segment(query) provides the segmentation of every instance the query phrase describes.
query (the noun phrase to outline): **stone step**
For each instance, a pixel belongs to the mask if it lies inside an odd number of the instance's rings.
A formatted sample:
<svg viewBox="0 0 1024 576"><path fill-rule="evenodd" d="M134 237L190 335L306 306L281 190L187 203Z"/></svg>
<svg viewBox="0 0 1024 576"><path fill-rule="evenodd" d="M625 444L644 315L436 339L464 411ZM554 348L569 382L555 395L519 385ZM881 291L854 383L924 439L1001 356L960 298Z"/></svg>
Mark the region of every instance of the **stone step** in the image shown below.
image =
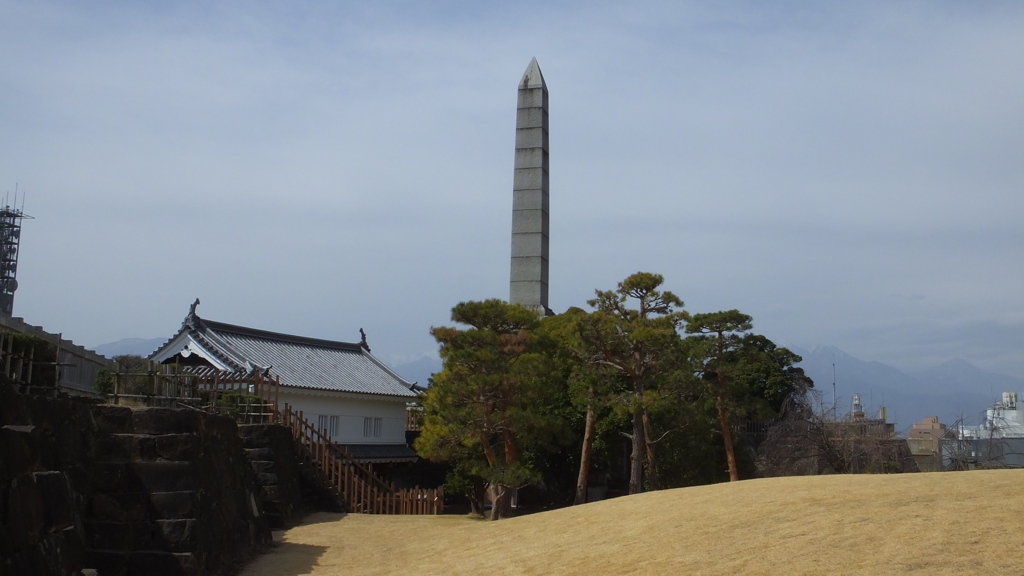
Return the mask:
<svg viewBox="0 0 1024 576"><path fill-rule="evenodd" d="M13 547L31 544L46 534L64 530L75 525L75 516L74 497L65 474L59 471L45 471L24 473L12 479L6 490L0 491L0 511L8 532L4 537L5 543Z"/></svg>
<svg viewBox="0 0 1024 576"><path fill-rule="evenodd" d="M282 514L278 513L265 512L264 517L271 528L275 530L282 529L287 527L284 521Z"/></svg>
<svg viewBox="0 0 1024 576"><path fill-rule="evenodd" d="M259 473L272 473L276 471L277 466L277 462L272 460L250 460L250 464L254 472Z"/></svg>
<svg viewBox="0 0 1024 576"><path fill-rule="evenodd" d="M126 551L146 550L168 552L188 552L195 549L197 536L196 532L198 520L193 519L181 519L177 520L163 520L124 522L85 521L85 527L89 545L95 549Z"/></svg>
<svg viewBox="0 0 1024 576"><path fill-rule="evenodd" d="M0 567L0 574L21 575L50 574L67 574L76 568L82 566L84 546L75 527L46 534L38 540L20 545L15 545L10 541L5 541L0 546L0 550L6 548Z"/></svg>
<svg viewBox="0 0 1024 576"><path fill-rule="evenodd" d="M98 435L95 441L95 451L97 460L126 462L167 460L172 461L188 461L196 459L199 455L199 442L195 433L182 433L158 435L117 433L113 434Z"/></svg>
<svg viewBox="0 0 1024 576"><path fill-rule="evenodd" d="M114 550L95 549L86 552L85 564L97 570L99 575L106 576L197 576L200 572L200 565L193 553L177 553L161 551L141 551L129 552Z"/></svg>
<svg viewBox="0 0 1024 576"><path fill-rule="evenodd" d="M4 463L0 468L0 483L22 473L34 470L40 465L40 448L42 433L35 425L5 425L0 428L0 463Z"/></svg>
<svg viewBox="0 0 1024 576"><path fill-rule="evenodd" d="M245 448L264 448L270 446L270 436L246 435L240 434Z"/></svg>
<svg viewBox="0 0 1024 576"><path fill-rule="evenodd" d="M274 473L265 472L261 472L256 474L256 478L258 486L265 486L278 485L280 481L278 475Z"/></svg>
<svg viewBox="0 0 1024 576"><path fill-rule="evenodd" d="M266 461L273 460L274 456L273 451L268 447L264 447L260 448L245 448L244 450L246 458L250 461Z"/></svg>
<svg viewBox="0 0 1024 576"><path fill-rule="evenodd" d="M103 521L130 521L196 518L200 496L195 491L177 491L175 492L131 492L98 494L94 496L89 507L89 513L92 520Z"/></svg>
<svg viewBox="0 0 1024 576"><path fill-rule="evenodd" d="M153 492L170 492L193 491L199 489L199 482L194 464L190 462L168 461L155 461L153 462L96 462L92 464L93 481L98 493Z"/></svg>
<svg viewBox="0 0 1024 576"><path fill-rule="evenodd" d="M123 406L101 405L91 407L94 420L96 423L98 433L133 433L133 413L131 408Z"/></svg>
<svg viewBox="0 0 1024 576"><path fill-rule="evenodd" d="M154 408L137 409L133 413L133 427L135 433L160 435L165 434L174 434L194 432L200 429L205 425L213 422L204 419L202 412L170 408Z"/></svg>

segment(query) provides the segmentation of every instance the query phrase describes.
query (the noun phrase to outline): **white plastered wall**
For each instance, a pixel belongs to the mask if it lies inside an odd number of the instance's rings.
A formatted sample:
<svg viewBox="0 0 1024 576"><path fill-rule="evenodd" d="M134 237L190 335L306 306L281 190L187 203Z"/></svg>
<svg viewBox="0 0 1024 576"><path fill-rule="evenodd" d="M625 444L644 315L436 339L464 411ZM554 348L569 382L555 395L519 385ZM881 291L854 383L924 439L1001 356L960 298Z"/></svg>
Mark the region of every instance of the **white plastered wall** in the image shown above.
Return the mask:
<svg viewBox="0 0 1024 576"><path fill-rule="evenodd" d="M279 405L289 404L293 411L302 411L306 420L317 427L319 415L337 416L339 420L338 434L331 439L335 442L345 444L405 444L406 410L406 400L401 398L379 397L361 397L339 393L299 390L281 386ZM381 418L380 437L364 436L364 418Z"/></svg>

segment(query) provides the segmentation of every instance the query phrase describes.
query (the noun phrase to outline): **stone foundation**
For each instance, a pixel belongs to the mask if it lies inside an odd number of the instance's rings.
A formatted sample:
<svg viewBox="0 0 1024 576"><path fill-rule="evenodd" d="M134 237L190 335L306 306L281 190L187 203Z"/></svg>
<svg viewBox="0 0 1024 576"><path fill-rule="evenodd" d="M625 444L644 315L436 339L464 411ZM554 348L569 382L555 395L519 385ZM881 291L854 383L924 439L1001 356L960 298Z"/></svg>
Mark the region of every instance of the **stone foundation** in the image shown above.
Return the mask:
<svg viewBox="0 0 1024 576"><path fill-rule="evenodd" d="M46 399L16 394L8 383L0 383L0 576L71 575L88 568L101 576L163 575L172 576L199 576L216 572L254 553L270 541L269 525L260 504L257 475L247 459L234 420L191 410L155 408L134 411L126 407L106 406L70 398ZM283 509L294 515L296 506L287 502Z"/></svg>

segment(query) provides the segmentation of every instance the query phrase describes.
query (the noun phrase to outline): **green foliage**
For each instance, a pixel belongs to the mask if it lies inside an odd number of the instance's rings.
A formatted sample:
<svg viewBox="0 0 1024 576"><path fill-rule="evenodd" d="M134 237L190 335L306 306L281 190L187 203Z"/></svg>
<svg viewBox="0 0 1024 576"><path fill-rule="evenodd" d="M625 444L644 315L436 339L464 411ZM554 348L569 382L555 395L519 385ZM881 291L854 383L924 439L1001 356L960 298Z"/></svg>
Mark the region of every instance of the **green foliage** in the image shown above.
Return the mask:
<svg viewBox="0 0 1024 576"><path fill-rule="evenodd" d="M257 395L246 392L228 392L220 396L217 401L217 412L236 418L246 415L251 416L262 413L264 408L264 400Z"/></svg>
<svg viewBox="0 0 1024 576"><path fill-rule="evenodd" d="M56 345L49 341L33 335L12 332L4 333L6 346L6 338L12 338L11 347L11 356L15 358L22 358L25 363L23 369L23 377L27 378L29 367L28 362L31 362L31 377L33 386L55 386L57 382L57 371L56 367L57 357L57 350ZM6 347L3 352L7 354Z"/></svg>
<svg viewBox="0 0 1024 576"><path fill-rule="evenodd" d="M760 335L742 333L752 328L752 318L735 310L724 312L693 315L686 327L686 332L693 335L685 339L686 352L695 371L708 387L722 386L730 415L748 420L770 420L779 418L792 403L801 401L813 383L796 364L802 360L800 356Z"/></svg>
<svg viewBox="0 0 1024 576"><path fill-rule="evenodd" d="M735 310L691 315L681 309L683 300L662 288L663 276L639 271L624 280L613 290L595 292L591 313L575 307L560 315L541 318L531 309L495 300L460 303L452 309L452 320L461 326L432 328L444 365L423 397L423 428L414 448L425 458L453 465L445 484L451 493L465 493L478 507L484 486L519 486L542 481L550 489L560 489L575 476L577 502L591 469L601 474L621 462L624 435L631 441L630 491L710 483L754 474L752 453L742 438L730 439L731 422L777 419L793 405L800 405L812 383L796 365L801 358L761 335L751 334L752 318Z"/></svg>
<svg viewBox="0 0 1024 576"><path fill-rule="evenodd" d="M114 384L115 380L114 373L106 368L99 370L94 381L94 388L96 392L104 396L111 395L114 391Z"/></svg>
<svg viewBox="0 0 1024 576"><path fill-rule="evenodd" d="M795 366L802 358L784 347L780 347L764 336L749 333L741 341L735 357L735 367L733 373L734 389L740 394L741 416L751 420L770 420L780 418L793 402L800 401L813 386L813 382L804 373L803 369Z"/></svg>
<svg viewBox="0 0 1024 576"><path fill-rule="evenodd" d="M540 323L537 313L525 307L496 300L462 302L452 309L452 320L469 328L435 327L431 332L439 344L443 366L422 398L424 413L421 435L415 442L416 451L429 460L453 462L461 476L475 478L493 486L514 487L536 482L541 474L531 463L531 452L552 445L560 424L554 413L553 375L558 373L550 357L544 353L534 332Z"/></svg>
<svg viewBox="0 0 1024 576"><path fill-rule="evenodd" d="M117 394L125 394L138 395L150 393L150 381L148 374L151 367L148 359L138 355L127 354L113 357L115 364L113 371L104 368L98 373L94 385L99 393L109 395L115 393L115 382L117 382Z"/></svg>
<svg viewBox="0 0 1024 576"><path fill-rule="evenodd" d="M730 426L739 419L765 420L779 417L787 402L796 396L802 397L812 384L799 368L792 366L801 358L784 348L779 348L764 336L744 334L752 328L752 317L735 310L717 312L692 315L686 326L686 332L691 335L686 342L695 369L705 382L708 402L713 400L730 474L730 480L739 480L739 466Z"/></svg>
<svg viewBox="0 0 1024 576"><path fill-rule="evenodd" d="M682 300L670 292L659 290L664 278L657 274L638 272L620 282L615 291L596 291L596 297L587 303L596 309L588 315L577 315L575 325L578 337L566 341L586 367L576 372L577 381L584 383L585 395L576 395L584 398L588 409L597 410L607 407L616 418L628 417L631 422L631 452L630 494L642 490L643 463L646 462L648 480L652 487L658 488L655 445L667 433L651 427L651 414L656 411L664 398L679 395L678 388L687 381L679 369L681 341L677 329L688 317L688 313L676 309L683 306Z"/></svg>

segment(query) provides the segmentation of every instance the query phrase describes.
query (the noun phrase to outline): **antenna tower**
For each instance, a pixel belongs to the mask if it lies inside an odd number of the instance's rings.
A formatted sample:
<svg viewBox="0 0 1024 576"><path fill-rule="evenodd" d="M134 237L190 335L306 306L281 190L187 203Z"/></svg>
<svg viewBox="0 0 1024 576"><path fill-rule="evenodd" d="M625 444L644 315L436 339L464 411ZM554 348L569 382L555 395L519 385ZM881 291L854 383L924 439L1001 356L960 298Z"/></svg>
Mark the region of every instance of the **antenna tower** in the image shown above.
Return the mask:
<svg viewBox="0 0 1024 576"><path fill-rule="evenodd" d="M833 351L833 360L832 364L833 380L832 387L833 385L833 412L834 414L837 408L836 399L836 376L835 359L835 355Z"/></svg>
<svg viewBox="0 0 1024 576"><path fill-rule="evenodd" d="M11 316L13 312L14 294L18 286L16 278L22 219L33 217L24 214L24 195L22 199L22 207L17 207L18 196L16 187L13 205L9 202L9 198L5 198L4 206L0 210L0 314Z"/></svg>

